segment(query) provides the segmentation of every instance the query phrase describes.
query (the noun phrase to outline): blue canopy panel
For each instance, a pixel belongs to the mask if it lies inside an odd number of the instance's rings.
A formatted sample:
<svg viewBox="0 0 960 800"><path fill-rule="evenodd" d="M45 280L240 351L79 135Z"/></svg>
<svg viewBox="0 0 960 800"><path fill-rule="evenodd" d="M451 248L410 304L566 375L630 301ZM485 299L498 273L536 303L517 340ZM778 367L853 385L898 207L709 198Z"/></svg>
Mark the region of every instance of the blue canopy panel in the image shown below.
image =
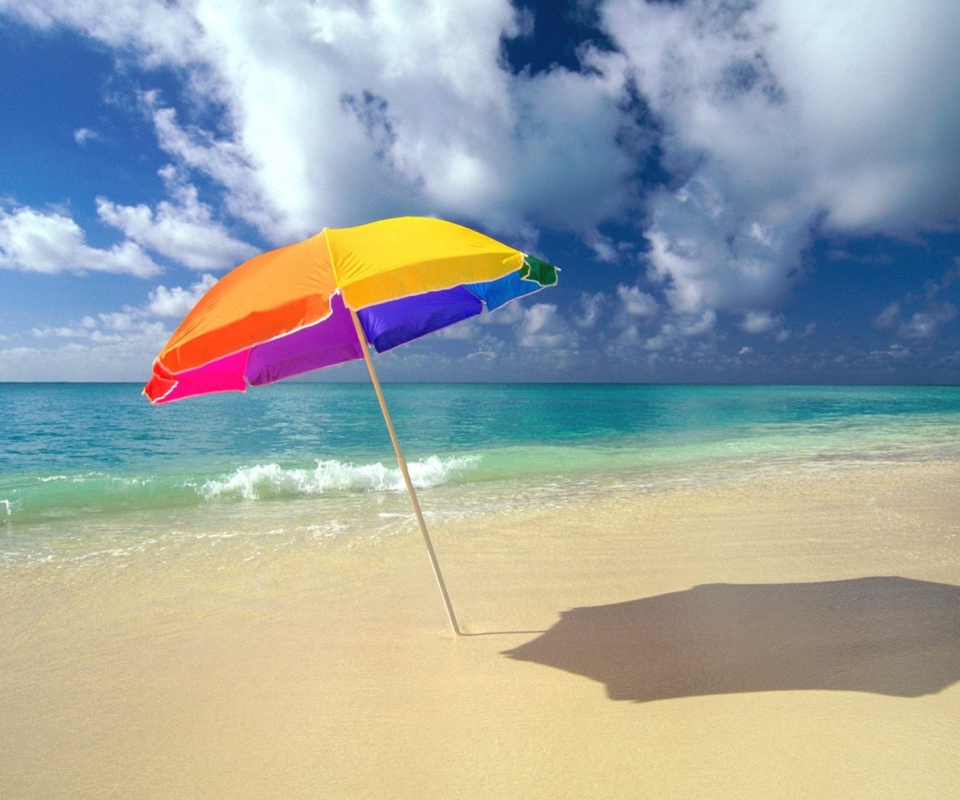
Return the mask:
<svg viewBox="0 0 960 800"><path fill-rule="evenodd" d="M496 280L465 285L471 292L483 300L488 310L493 311L510 301L545 288L540 282L523 279L519 270Z"/></svg>
<svg viewBox="0 0 960 800"><path fill-rule="evenodd" d="M368 340L378 352L383 352L432 332L481 313L485 304L488 310L493 311L511 300L532 293L544 287L539 282L522 279L519 270L494 281L464 285L393 300L363 309L357 312Z"/></svg>

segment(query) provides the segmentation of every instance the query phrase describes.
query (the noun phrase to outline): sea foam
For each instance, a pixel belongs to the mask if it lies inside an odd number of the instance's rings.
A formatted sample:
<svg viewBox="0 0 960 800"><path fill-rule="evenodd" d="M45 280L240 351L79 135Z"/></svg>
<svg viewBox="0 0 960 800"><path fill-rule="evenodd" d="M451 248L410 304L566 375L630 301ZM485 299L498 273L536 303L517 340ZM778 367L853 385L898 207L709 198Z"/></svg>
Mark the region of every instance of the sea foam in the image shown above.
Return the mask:
<svg viewBox="0 0 960 800"><path fill-rule="evenodd" d="M360 465L332 460L317 461L316 469L285 468L275 463L238 468L234 473L219 480L207 480L199 490L201 495L208 500L227 497L250 499L260 499L272 497L319 494L330 491L363 491L380 492L401 491L405 488L401 472L397 466L389 467L379 463ZM416 488L427 488L447 483L454 475L473 468L480 460L480 456L458 456L443 458L432 456L408 464L411 479Z"/></svg>

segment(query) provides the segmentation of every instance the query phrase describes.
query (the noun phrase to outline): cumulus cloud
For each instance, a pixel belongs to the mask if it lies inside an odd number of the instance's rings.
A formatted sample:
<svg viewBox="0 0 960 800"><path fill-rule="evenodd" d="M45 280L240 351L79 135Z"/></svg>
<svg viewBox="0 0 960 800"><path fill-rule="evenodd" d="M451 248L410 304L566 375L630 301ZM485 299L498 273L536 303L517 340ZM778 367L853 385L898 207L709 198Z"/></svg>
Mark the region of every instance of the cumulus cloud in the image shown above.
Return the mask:
<svg viewBox="0 0 960 800"><path fill-rule="evenodd" d="M620 284L617 288L617 295L621 302L622 312L631 317L651 317L657 314L659 307L657 302L653 296L643 292L636 286L628 287Z"/></svg>
<svg viewBox="0 0 960 800"><path fill-rule="evenodd" d="M565 354L571 350L575 350L578 341L576 332L572 331L555 304L538 303L524 310L522 321L518 331L519 343L521 347L538 349L544 351L551 351L555 354Z"/></svg>
<svg viewBox="0 0 960 800"><path fill-rule="evenodd" d="M873 327L880 329L885 329L897 326L900 322L902 317L901 312L900 303L895 301L882 310L873 320Z"/></svg>
<svg viewBox="0 0 960 800"><path fill-rule="evenodd" d="M178 286L170 288L160 285L150 292L148 302L145 308L146 313L156 316L181 318L188 313L204 293L216 283L216 277L205 273L198 282L192 285L187 289Z"/></svg>
<svg viewBox="0 0 960 800"><path fill-rule="evenodd" d="M584 237L584 241L593 251L598 261L605 263L617 263L620 259L620 253L615 243L612 238L603 234L596 230L586 231Z"/></svg>
<svg viewBox="0 0 960 800"><path fill-rule="evenodd" d="M697 313L710 308L733 312L742 311L753 306L772 304L781 298L791 285L791 278L800 265L800 253L809 235L804 220L792 219L779 226L763 225L727 196L718 181L707 173L692 178L678 191L659 190L653 194L651 224L646 233L650 246L647 256L652 280L662 284L672 308L678 313Z"/></svg>
<svg viewBox="0 0 960 800"><path fill-rule="evenodd" d="M594 328L597 324L601 317L601 311L606 301L606 296L601 292L595 293L583 293L581 296L581 314L573 320L578 327L586 329Z"/></svg>
<svg viewBox="0 0 960 800"><path fill-rule="evenodd" d="M651 197L650 260L652 274L665 283L674 308L688 312L708 307L737 312L775 304L794 282L810 229L818 226L851 235L879 232L896 235L956 226L960 217L960 85L952 79L960 66L960 6L931 0L877 4L862 0L838 4L823 0L694 0L684 3L648 3L643 0L606 0L597 6L602 26L629 61L627 70L662 125L663 165L678 180Z"/></svg>
<svg viewBox="0 0 960 800"><path fill-rule="evenodd" d="M97 211L101 220L123 232L127 238L191 269L202 271L229 268L256 255L257 249L232 237L223 225L214 220L211 207L199 201L196 186L176 180L173 170L169 168L161 171L170 186L177 202L161 201L154 210L143 204L135 206L121 206L102 197L97 198Z"/></svg>
<svg viewBox="0 0 960 800"><path fill-rule="evenodd" d="M686 340L704 335L714 330L717 320L716 312L711 309L707 309L698 315L675 315L669 321L662 324L656 334L646 339L642 346L645 350L658 352L669 349L679 350L686 348Z"/></svg>
<svg viewBox="0 0 960 800"><path fill-rule="evenodd" d="M933 337L942 325L952 321L957 317L957 309L950 303L940 303L930 309L917 312L904 322L900 328L899 333L902 337L910 339L919 339Z"/></svg>
<svg viewBox="0 0 960 800"><path fill-rule="evenodd" d="M744 316L740 324L740 329L747 333L756 334L765 333L782 327L784 320L782 316L775 315L768 311L749 311Z"/></svg>
<svg viewBox="0 0 960 800"><path fill-rule="evenodd" d="M204 173L225 188L228 208L277 243L313 233L322 227L349 224L398 213L430 213L475 220L494 231L535 243L537 226L546 225L589 234L601 258L617 255L595 226L636 204L636 155L653 141L624 131L634 125L628 107L629 95L620 66L587 47L581 53L585 69L513 74L503 57L502 42L530 31L531 16L504 0L451 4L445 0L401 0L367 3L284 0L266 5L176 4L147 0L115 6L99 0L34 0L0 7L38 28L63 23L139 59L143 66L175 65L187 75L190 98L199 108L223 110L215 129L184 118L155 92L145 92L141 99L152 118L160 146L185 166Z"/></svg>
<svg viewBox="0 0 960 800"><path fill-rule="evenodd" d="M717 319L716 313L713 310L709 309L700 314L680 318L677 322L677 328L682 335L688 337L695 336L699 336L711 330L715 327Z"/></svg>
<svg viewBox="0 0 960 800"><path fill-rule="evenodd" d="M150 278L163 270L146 251L151 251L190 268L201 271L226 269L257 254L257 248L231 237L223 225L213 219L211 207L198 201L197 189L188 183L172 187L177 203L162 200L154 210L145 205L125 206L114 203L103 197L97 198L97 212L103 222L120 230L126 239L108 248L98 248L87 245L85 232L72 217L55 210L42 211L24 206L0 210L0 268L48 274L103 272Z"/></svg>
<svg viewBox="0 0 960 800"><path fill-rule="evenodd" d="M928 302L925 308L915 312L907 317L902 313L900 302L893 303L883 310L874 320L874 327L880 329L896 329L897 336L908 339L924 339L933 337L939 332L943 325L954 320L957 316L957 309L951 302Z"/></svg>
<svg viewBox="0 0 960 800"><path fill-rule="evenodd" d="M73 219L56 211L43 212L32 208L21 206L8 211L0 207L0 268L47 274L101 272L133 275L144 279L160 273L161 269L135 242L126 241L105 249L88 246L84 232Z"/></svg>
<svg viewBox="0 0 960 800"><path fill-rule="evenodd" d="M909 293L902 298L891 303L875 316L872 323L874 328L880 330L895 329L898 337L908 339L928 339L938 335L945 324L953 321L958 313L953 303L942 298L942 292L956 281L959 270L955 268L947 271L939 282L927 280L922 296Z"/></svg>

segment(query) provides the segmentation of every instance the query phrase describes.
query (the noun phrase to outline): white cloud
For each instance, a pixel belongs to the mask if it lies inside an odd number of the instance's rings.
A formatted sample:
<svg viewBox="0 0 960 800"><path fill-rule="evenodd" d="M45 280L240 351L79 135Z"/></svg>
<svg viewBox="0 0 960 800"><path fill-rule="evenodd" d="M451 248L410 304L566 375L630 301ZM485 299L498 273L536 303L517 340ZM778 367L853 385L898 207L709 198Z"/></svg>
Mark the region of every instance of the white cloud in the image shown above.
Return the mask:
<svg viewBox="0 0 960 800"><path fill-rule="evenodd" d="M689 337L700 336L713 330L716 324L717 318L716 314L711 308L695 316L678 317L677 324L678 331L684 336Z"/></svg>
<svg viewBox="0 0 960 800"><path fill-rule="evenodd" d="M74 324L56 327L40 326L31 331L38 345L0 348L0 380L63 381L110 381L147 380L153 359L172 332L161 322L147 317L144 311L128 308L121 312L108 312L85 318Z"/></svg>
<svg viewBox="0 0 960 800"><path fill-rule="evenodd" d="M123 340L71 342L60 347L46 348L26 346L0 349L0 380L23 381L115 381L146 380L149 376L150 367L158 349L157 337L144 336L135 339L129 338ZM165 337L160 337L159 344L163 343Z"/></svg>
<svg viewBox="0 0 960 800"><path fill-rule="evenodd" d="M957 279L957 269L953 268L946 271L939 283L928 279L925 285L922 298L911 293L898 300L891 303L875 316L872 322L874 328L882 330L896 328L898 337L914 340L931 338L939 333L945 324L953 321L957 316L957 310L953 303L938 298L942 291L953 284ZM904 311L904 306L916 308L921 298L923 306L907 318L910 310Z"/></svg>
<svg viewBox="0 0 960 800"><path fill-rule="evenodd" d="M461 341L472 339L476 334L476 330L477 318L473 318L461 322L457 324L450 325L435 332L435 336L440 339L456 340Z"/></svg>
<svg viewBox="0 0 960 800"><path fill-rule="evenodd" d="M935 0L876 2L856 0L839 4L825 0L694 1L685 3L648 3L641 0L604 0L598 7L603 26L629 59L628 70L663 127L663 165L676 176L687 176L679 189L661 190L651 200L651 273L666 283L672 306L683 312L709 307L735 312L776 303L794 282L808 233L815 225L850 234L881 232L893 235L956 226L960 217L960 164L955 143L960 140L960 84L952 78L960 71L960 6Z"/></svg>
<svg viewBox="0 0 960 800"><path fill-rule="evenodd" d="M697 315L674 314L670 320L662 324L658 333L644 341L644 349L651 351L661 351L669 349L683 349L686 345L686 340L703 336L713 331L717 321L717 315L712 309L708 309Z"/></svg>
<svg viewBox="0 0 960 800"><path fill-rule="evenodd" d="M573 320L577 327L586 329L590 329L595 327L600 318L601 310L606 301L606 296L601 292L595 293L583 293L581 296L581 315Z"/></svg>
<svg viewBox="0 0 960 800"><path fill-rule="evenodd" d="M40 338L89 338L90 334L89 330L81 326L69 327L71 326L52 327L43 325L34 328L30 331L33 336Z"/></svg>
<svg viewBox="0 0 960 800"><path fill-rule="evenodd" d="M648 351L659 352L665 350L675 342L676 338L676 329L672 326L663 326L660 332L654 336L648 338L643 345L644 349ZM636 338L636 329L630 329L631 336L629 337L631 345Z"/></svg>
<svg viewBox="0 0 960 800"><path fill-rule="evenodd" d="M538 303L524 310L522 323L518 331L519 343L521 347L534 348L544 351L555 351L561 353L576 349L578 337L558 312L557 306L552 304Z"/></svg>
<svg viewBox="0 0 960 800"><path fill-rule="evenodd" d="M146 248L195 270L217 270L231 267L257 254L257 248L230 236L224 226L213 219L212 208L199 201L196 188L176 177L172 168L160 170L176 203L161 201L154 211L145 205L121 206L102 197L97 198L97 211L102 221L120 230L127 239L106 249L88 246L85 232L71 217L57 210L40 211L23 205L9 210L0 207L0 268L47 274L105 272L148 278L159 274L163 270L147 253Z"/></svg>
<svg viewBox="0 0 960 800"><path fill-rule="evenodd" d="M617 263L620 258L620 253L616 245L612 239L596 230L585 232L584 241L594 252L599 261L605 263Z"/></svg>
<svg viewBox="0 0 960 800"><path fill-rule="evenodd" d="M782 316L775 315L768 311L748 311L744 316L740 324L740 329L747 333L756 334L765 333L782 327L784 321Z"/></svg>
<svg viewBox="0 0 960 800"><path fill-rule="evenodd" d="M950 322L957 317L957 309L950 303L937 303L930 306L926 309L915 313L900 325L898 332L901 337L909 339L918 339L929 338L935 335L943 324Z"/></svg>
<svg viewBox="0 0 960 800"><path fill-rule="evenodd" d="M73 325L56 327L42 326L31 329L32 336L43 339L56 339L87 340L98 344L107 343L113 344L136 341L147 341L153 346L159 348L169 336L170 332L163 323L147 319L142 311L128 308L121 312L107 312L98 314L96 318L88 317Z"/></svg>
<svg viewBox="0 0 960 800"><path fill-rule="evenodd" d="M888 349L880 351L878 350L872 351L866 355L868 360L876 362L886 362L892 360L896 361L910 358L912 354L909 348L899 344L893 344Z"/></svg>
<svg viewBox="0 0 960 800"><path fill-rule="evenodd" d="M156 316L182 318L188 313L204 293L216 283L216 277L205 273L200 281L194 284L188 290L181 287L174 287L170 288L160 285L150 292L146 312Z"/></svg>
<svg viewBox="0 0 960 800"><path fill-rule="evenodd" d="M154 210L145 205L129 206L118 205L102 197L97 198L97 213L104 222L120 230L131 240L191 269L204 271L230 268L256 255L258 250L250 245L231 237L223 225L214 221L211 207L199 201L197 189L192 185L175 181L170 170L162 171L168 180L168 185L177 200L176 204L162 200Z"/></svg>
<svg viewBox="0 0 960 800"><path fill-rule="evenodd" d="M178 319L185 315L202 294L217 281L212 275L203 275L199 281L187 288L176 286L170 288L160 285L149 292L146 302L139 307L125 306L119 311L102 312L66 325L34 327L30 332L39 345L0 349L0 380L130 380L147 379L152 361L172 332L165 319Z"/></svg>
<svg viewBox="0 0 960 800"><path fill-rule="evenodd" d="M512 301L490 313L485 313L468 321L466 324L470 325L474 323L480 325L513 326L519 324L523 320L525 312L524 300L521 299Z"/></svg>
<svg viewBox="0 0 960 800"><path fill-rule="evenodd" d="M642 292L635 286L629 287L618 284L617 293L623 312L632 317L651 317L657 315L659 308L657 302L650 294Z"/></svg>
<svg viewBox="0 0 960 800"><path fill-rule="evenodd" d="M99 133L89 128L82 127L74 131L74 138L77 144L82 146L91 141L98 141L102 139Z"/></svg>
<svg viewBox="0 0 960 800"><path fill-rule="evenodd" d="M260 172L241 142L217 136L210 132L193 126L181 127L174 109L160 105L156 92L146 92L141 98L152 119L160 147L188 168L204 173L225 189L226 206L232 214L251 223L275 241L306 235L306 230L294 230L259 184ZM290 175L290 201L296 200L297 192L308 191L300 179Z"/></svg>
<svg viewBox="0 0 960 800"><path fill-rule="evenodd" d="M874 327L884 329L894 327L900 323L901 317L901 310L899 302L895 301L886 307L874 318L873 323Z"/></svg>
<svg viewBox="0 0 960 800"><path fill-rule="evenodd" d="M676 192L661 190L654 192L651 225L646 234L651 247L647 255L651 278L664 284L672 308L681 313L695 313L707 308L717 308L727 311L742 311L753 306L770 304L780 298L791 285L791 272L799 267L801 250L807 239L806 219L787 219L778 228L762 224L739 204L729 201L719 181L704 171Z"/></svg>
<svg viewBox="0 0 960 800"><path fill-rule="evenodd" d="M95 248L86 244L84 232L73 219L55 211L43 212L27 207L19 207L9 211L0 208L0 268L50 274L100 272L128 274L143 278L152 277L162 269L134 242L126 241L106 249Z"/></svg>
<svg viewBox="0 0 960 800"><path fill-rule="evenodd" d="M620 63L585 49L582 58L592 66L579 74L558 67L540 74L512 74L502 58L502 40L530 31L530 12L519 12L508 0L479 0L456 5L444 0L380 0L368 3L279 0L271 4L167 3L158 0L108 4L103 0L37 0L5 5L7 11L36 26L67 25L114 47L126 58L135 53L145 65L176 65L188 76L192 102L206 110L226 109L217 131L196 126L151 91L142 98L154 122L160 146L187 167L204 172L226 188L229 211L256 226L273 242L288 241L321 229L399 213L429 213L476 220L505 236L532 239L539 224L590 233L602 258L616 255L595 232L597 223L635 206L635 153L653 143L634 132L626 136L625 102L628 96Z"/></svg>
<svg viewBox="0 0 960 800"><path fill-rule="evenodd" d="M86 317L81 321L81 326L88 329L105 329L112 332L142 331L153 325L152 330L157 330L164 325L156 321L156 317L180 319L185 316L202 296L218 281L211 274L205 274L188 288L178 286L170 287L159 285L149 292L147 301L141 307L125 306L121 312L107 312L98 314L96 318Z"/></svg>

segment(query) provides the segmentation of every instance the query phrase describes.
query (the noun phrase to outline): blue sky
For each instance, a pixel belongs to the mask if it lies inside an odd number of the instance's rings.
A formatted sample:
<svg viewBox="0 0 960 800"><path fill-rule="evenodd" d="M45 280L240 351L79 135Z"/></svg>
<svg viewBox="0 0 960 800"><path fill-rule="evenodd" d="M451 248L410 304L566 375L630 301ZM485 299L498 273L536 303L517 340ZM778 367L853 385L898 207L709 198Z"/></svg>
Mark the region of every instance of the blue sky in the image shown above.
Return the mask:
<svg viewBox="0 0 960 800"><path fill-rule="evenodd" d="M274 2L122 0L0 0L0 380L146 380L154 356L197 296L227 270L255 253L334 227L405 214L435 215L469 225L562 266L561 286L380 357L378 367L387 380L567 380L849 383L959 383L960 349L960 5L952 0L685 0L557 0L551 3L498 0L278 0ZM362 376L354 364L317 374L336 381Z"/></svg>

